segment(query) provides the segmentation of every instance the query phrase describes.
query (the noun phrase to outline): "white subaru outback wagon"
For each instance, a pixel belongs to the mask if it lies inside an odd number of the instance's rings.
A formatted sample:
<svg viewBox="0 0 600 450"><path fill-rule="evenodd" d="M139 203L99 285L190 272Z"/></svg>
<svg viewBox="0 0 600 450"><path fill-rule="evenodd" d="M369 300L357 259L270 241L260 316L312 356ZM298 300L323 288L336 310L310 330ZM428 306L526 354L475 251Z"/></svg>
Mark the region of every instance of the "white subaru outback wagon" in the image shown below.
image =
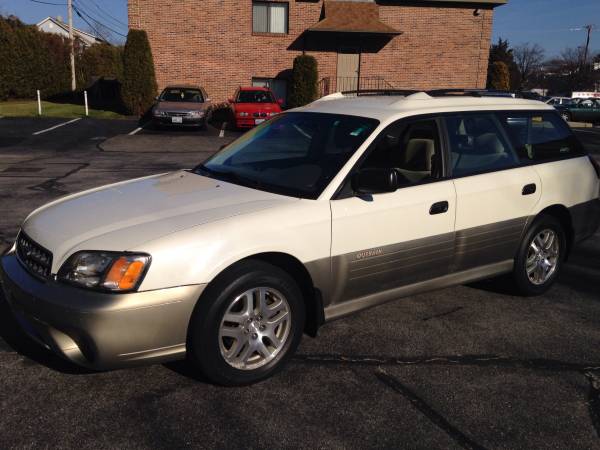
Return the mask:
<svg viewBox="0 0 600 450"><path fill-rule="evenodd" d="M261 380L277 371L294 352L304 332L314 335L321 323L400 297L508 273L524 295L542 294L553 284L573 244L595 233L600 221L599 169L552 106L525 100L418 93L406 96L328 96L305 107L281 114L247 133L195 168L113 184L62 198L36 210L25 219L12 250L2 258L0 274L6 297L23 329L38 342L70 361L95 369L108 369L146 362L162 362L187 356L209 380L226 385L245 384Z"/></svg>

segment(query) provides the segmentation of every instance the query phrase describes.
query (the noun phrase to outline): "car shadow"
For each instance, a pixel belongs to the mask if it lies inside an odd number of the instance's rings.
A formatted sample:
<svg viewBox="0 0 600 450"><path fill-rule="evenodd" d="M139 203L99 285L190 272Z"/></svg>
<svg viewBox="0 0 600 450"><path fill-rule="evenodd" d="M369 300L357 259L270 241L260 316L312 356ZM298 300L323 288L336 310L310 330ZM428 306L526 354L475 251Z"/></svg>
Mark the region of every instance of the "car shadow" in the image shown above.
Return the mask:
<svg viewBox="0 0 600 450"><path fill-rule="evenodd" d="M11 348L17 353L36 363L43 365L53 370L67 374L88 374L96 372L76 365L57 356L34 341L25 334L15 318L2 290L0 288L0 336L6 343Z"/></svg>
<svg viewBox="0 0 600 450"><path fill-rule="evenodd" d="M600 291L598 288L598 279L600 279L600 252L592 246L588 246L583 242L575 247L564 265L556 283L566 286L571 289L591 296L600 300ZM520 295L513 283L510 275L504 275L498 277L467 284L467 286L489 292L505 295L516 296Z"/></svg>

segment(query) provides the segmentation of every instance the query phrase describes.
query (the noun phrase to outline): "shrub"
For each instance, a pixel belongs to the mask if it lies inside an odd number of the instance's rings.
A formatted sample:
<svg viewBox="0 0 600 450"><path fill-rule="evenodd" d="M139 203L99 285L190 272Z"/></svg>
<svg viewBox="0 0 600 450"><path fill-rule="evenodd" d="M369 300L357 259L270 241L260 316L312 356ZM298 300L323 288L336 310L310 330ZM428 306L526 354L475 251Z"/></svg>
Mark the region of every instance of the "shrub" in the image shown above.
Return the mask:
<svg viewBox="0 0 600 450"><path fill-rule="evenodd" d="M38 88L44 98L50 97L69 89L70 81L69 49L67 40L59 36L38 31L35 26L25 25L13 16L8 18L0 17L0 99L13 98L35 98Z"/></svg>
<svg viewBox="0 0 600 450"><path fill-rule="evenodd" d="M153 104L157 91L157 86L151 50L146 32L142 30L130 30L128 34L123 54L123 67L122 96L123 102L129 113L136 115L143 115Z"/></svg>
<svg viewBox="0 0 600 450"><path fill-rule="evenodd" d="M510 73L507 64L501 61L496 61L491 64L489 72L488 87L498 90L507 91L510 89Z"/></svg>
<svg viewBox="0 0 600 450"><path fill-rule="evenodd" d="M76 66L78 69L78 86L81 88L87 88L99 78L107 78L111 79L122 80L123 76L123 47L110 45L105 43L91 45L82 53Z"/></svg>
<svg viewBox="0 0 600 450"><path fill-rule="evenodd" d="M294 60L292 75L292 80L288 104L291 108L305 105L315 100L318 94L318 72L317 61L313 56L307 55L299 55Z"/></svg>

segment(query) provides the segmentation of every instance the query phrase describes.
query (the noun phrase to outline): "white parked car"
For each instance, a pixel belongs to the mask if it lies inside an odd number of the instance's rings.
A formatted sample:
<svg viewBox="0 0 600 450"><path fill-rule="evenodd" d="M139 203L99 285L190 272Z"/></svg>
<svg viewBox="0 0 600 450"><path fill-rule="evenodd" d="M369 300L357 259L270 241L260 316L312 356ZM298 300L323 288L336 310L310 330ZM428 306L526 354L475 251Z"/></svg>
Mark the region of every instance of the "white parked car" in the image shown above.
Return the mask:
<svg viewBox="0 0 600 450"><path fill-rule="evenodd" d="M570 105L575 102L572 98L564 97L552 97L546 101L546 103L552 106L558 106L556 105L566 106Z"/></svg>
<svg viewBox="0 0 600 450"><path fill-rule="evenodd" d="M5 292L18 320L32 337L65 358L88 367L102 369L188 357L209 380L230 385L251 383L272 375L292 355L305 331L313 335L322 323L400 297L509 273L516 287L525 295L543 294L556 279L573 244L593 234L600 223L599 170L555 110L544 103L509 98L437 97L419 93L405 97L346 97L338 93L276 117L250 131L196 168L123 182L68 196L37 209L25 220L12 251L1 259L1 277Z"/></svg>

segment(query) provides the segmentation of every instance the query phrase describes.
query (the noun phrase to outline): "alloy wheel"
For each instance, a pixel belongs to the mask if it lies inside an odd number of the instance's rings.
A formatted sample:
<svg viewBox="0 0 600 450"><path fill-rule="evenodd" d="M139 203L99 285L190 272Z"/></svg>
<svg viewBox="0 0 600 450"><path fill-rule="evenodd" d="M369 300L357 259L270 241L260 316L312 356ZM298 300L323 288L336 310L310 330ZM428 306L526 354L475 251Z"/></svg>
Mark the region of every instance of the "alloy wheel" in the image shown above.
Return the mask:
<svg viewBox="0 0 600 450"><path fill-rule="evenodd" d="M555 231L549 229L545 229L536 234L529 246L525 263L527 275L531 283L537 286L542 285L548 281L556 271L559 263L560 249L559 239Z"/></svg>
<svg viewBox="0 0 600 450"><path fill-rule="evenodd" d="M246 291L237 297L229 304L223 317L219 329L219 345L222 357L232 367L242 370L253 370L263 366L275 359L284 347L290 334L291 324L291 311L287 300L283 294L273 288L265 287L257 287Z"/></svg>

